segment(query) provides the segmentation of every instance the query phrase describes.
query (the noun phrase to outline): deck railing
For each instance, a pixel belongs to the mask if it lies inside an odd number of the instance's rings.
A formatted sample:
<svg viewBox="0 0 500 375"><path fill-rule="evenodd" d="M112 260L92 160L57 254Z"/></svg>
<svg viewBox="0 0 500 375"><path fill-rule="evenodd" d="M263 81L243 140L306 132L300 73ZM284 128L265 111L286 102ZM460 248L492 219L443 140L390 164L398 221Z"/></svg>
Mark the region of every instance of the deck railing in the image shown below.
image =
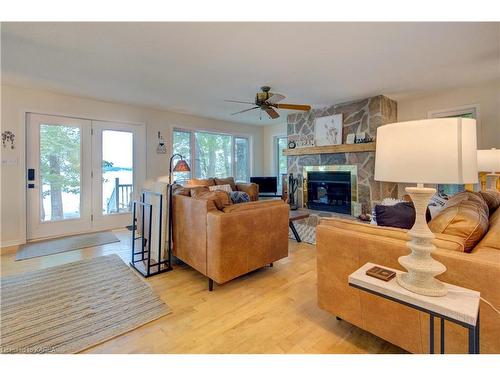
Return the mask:
<svg viewBox="0 0 500 375"><path fill-rule="evenodd" d="M133 185L131 184L120 184L119 178L115 178L115 186L111 195L107 203L107 213L130 212L132 199Z"/></svg>

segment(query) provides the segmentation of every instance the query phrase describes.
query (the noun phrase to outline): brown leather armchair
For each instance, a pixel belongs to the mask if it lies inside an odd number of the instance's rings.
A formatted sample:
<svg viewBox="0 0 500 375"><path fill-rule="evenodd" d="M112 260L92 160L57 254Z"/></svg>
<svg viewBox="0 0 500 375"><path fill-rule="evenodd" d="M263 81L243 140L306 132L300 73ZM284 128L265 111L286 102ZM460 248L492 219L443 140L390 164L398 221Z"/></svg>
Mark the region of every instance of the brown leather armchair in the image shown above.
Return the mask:
<svg viewBox="0 0 500 375"><path fill-rule="evenodd" d="M221 284L259 268L263 267L288 256L288 216L289 206L280 200L271 200L236 204L226 207L221 210L217 209L213 201L194 198L182 195L175 195L173 205L173 222L174 226L173 235L173 254L178 258L209 278L209 290L213 289L213 281Z"/></svg>

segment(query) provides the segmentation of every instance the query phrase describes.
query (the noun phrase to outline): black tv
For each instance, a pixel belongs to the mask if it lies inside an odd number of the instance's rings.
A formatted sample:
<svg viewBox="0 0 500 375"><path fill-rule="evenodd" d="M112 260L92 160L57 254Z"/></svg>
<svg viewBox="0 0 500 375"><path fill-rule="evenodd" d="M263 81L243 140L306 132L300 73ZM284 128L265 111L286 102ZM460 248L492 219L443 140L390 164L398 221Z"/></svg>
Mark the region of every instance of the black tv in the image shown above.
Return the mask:
<svg viewBox="0 0 500 375"><path fill-rule="evenodd" d="M259 186L259 194L263 193L276 194L277 192L277 177L273 176L275 177L250 177L250 182L255 183Z"/></svg>

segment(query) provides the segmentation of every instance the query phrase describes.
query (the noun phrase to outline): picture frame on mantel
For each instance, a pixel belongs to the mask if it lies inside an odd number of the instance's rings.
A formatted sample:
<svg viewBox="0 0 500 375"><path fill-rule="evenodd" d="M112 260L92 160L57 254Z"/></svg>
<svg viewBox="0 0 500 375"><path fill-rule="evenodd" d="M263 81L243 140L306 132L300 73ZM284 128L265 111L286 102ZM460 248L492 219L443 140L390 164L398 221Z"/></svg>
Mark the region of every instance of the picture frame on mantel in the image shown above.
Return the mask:
<svg viewBox="0 0 500 375"><path fill-rule="evenodd" d="M337 145L342 144L342 138L343 118L342 114L338 114L334 115L321 117L315 119L315 142L316 146Z"/></svg>

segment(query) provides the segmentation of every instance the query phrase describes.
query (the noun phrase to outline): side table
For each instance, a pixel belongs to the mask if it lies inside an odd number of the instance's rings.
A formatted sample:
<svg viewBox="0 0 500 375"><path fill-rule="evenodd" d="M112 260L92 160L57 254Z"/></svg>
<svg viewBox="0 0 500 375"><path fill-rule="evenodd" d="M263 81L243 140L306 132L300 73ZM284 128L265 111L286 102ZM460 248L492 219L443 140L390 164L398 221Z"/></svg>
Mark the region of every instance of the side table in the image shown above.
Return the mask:
<svg viewBox="0 0 500 375"><path fill-rule="evenodd" d="M300 236L295 227L294 222L295 221L304 219L309 217L310 216L309 212L302 210L290 210L289 213L289 228L291 229L294 236L297 242L301 242L301 240Z"/></svg>
<svg viewBox="0 0 500 375"><path fill-rule="evenodd" d="M450 284L446 284L448 291L448 295L441 297L432 297L420 295L407 290L400 286L394 278L387 282L370 276L366 275L366 271L372 267L377 266L391 270L399 274L401 271L378 265L371 263L366 264L347 277L350 286L375 295L429 314L429 350L430 354L434 354L434 318L440 318L441 345L440 353L444 355L445 343L445 335L444 333L445 321L452 322L468 329L469 347L469 354L479 354L480 340L479 334L480 328L479 315L480 293L476 291L471 290Z"/></svg>

